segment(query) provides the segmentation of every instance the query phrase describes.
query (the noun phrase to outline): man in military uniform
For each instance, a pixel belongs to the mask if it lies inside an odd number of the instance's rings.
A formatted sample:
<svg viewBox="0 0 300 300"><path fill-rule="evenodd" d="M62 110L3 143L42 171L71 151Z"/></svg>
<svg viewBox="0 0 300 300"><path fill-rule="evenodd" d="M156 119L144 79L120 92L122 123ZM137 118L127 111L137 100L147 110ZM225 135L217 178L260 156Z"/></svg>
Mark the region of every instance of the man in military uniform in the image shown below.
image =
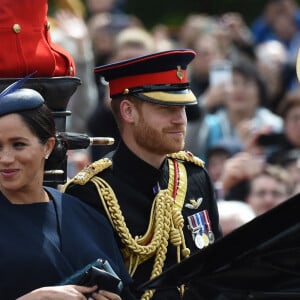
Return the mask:
<svg viewBox="0 0 300 300"><path fill-rule="evenodd" d="M194 51L186 49L166 51L95 68L95 72L109 82L112 110L120 130L122 139L116 150L79 172L65 187L66 192L75 195L107 216L115 231L125 260L136 286L160 274L163 270L187 257L192 253L205 247L221 236L217 208L210 179L202 161L188 152L183 151L187 123L185 106L196 104L196 99L188 85L186 67L196 55ZM179 299L184 287L156 291L148 290L143 295L137 294L139 299Z"/></svg>

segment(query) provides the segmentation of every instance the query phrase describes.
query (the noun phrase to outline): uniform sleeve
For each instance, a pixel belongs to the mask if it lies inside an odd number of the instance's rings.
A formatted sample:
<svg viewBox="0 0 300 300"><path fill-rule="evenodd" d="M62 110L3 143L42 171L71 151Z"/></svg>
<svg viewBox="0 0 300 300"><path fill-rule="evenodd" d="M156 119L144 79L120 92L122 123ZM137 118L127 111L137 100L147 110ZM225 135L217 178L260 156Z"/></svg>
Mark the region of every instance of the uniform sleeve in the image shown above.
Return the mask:
<svg viewBox="0 0 300 300"><path fill-rule="evenodd" d="M216 198L212 182L208 173L206 169L201 167L201 168L192 164L187 164L187 170L189 175L188 179L188 183L187 200L199 195L203 198L203 204L198 208L201 210L206 209L208 213L213 233L216 239L222 236L221 228L219 222L219 216Z"/></svg>
<svg viewBox="0 0 300 300"><path fill-rule="evenodd" d="M209 190L208 193L210 194L209 199L210 199L209 208L209 214L212 218L211 219L213 232L214 232L216 240L217 239L223 236L222 231L219 221L219 216L217 202L216 197L213 186L212 182L208 173L206 169L203 169L204 171L207 183L207 186Z"/></svg>

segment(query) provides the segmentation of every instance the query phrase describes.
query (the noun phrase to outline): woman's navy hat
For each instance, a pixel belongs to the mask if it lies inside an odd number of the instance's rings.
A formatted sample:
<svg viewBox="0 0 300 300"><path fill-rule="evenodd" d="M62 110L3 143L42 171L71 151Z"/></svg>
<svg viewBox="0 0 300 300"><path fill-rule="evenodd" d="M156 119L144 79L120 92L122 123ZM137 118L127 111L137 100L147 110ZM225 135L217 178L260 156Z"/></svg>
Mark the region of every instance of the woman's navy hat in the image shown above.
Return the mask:
<svg viewBox="0 0 300 300"><path fill-rule="evenodd" d="M13 83L0 93L0 116L20 111L29 110L37 108L44 104L44 100L42 96L36 91L32 89L26 88L19 88L33 75L31 74Z"/></svg>
<svg viewBox="0 0 300 300"><path fill-rule="evenodd" d="M166 105L189 105L197 103L196 97L190 89L186 70L188 65L194 58L196 54L193 50L187 49L179 49L155 53L98 67L94 68L94 72L100 75L109 83L110 95L112 98L123 95L134 95L145 101Z"/></svg>

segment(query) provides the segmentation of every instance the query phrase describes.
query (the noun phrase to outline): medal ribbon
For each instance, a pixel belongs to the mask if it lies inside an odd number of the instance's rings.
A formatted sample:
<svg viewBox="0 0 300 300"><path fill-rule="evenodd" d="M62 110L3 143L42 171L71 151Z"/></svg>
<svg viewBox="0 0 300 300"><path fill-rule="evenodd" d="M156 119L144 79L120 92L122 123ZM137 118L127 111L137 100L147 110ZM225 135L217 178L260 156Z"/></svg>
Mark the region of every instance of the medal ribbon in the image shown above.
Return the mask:
<svg viewBox="0 0 300 300"><path fill-rule="evenodd" d="M211 231L211 226L210 219L208 213L208 212L209 211L205 210L202 212L205 220L205 225L207 226L207 230L210 231Z"/></svg>
<svg viewBox="0 0 300 300"><path fill-rule="evenodd" d="M201 218L201 213L199 212L196 213L187 217L188 219L188 221L193 232L195 232L199 230L199 229L203 229L204 225L203 220Z"/></svg>
<svg viewBox="0 0 300 300"><path fill-rule="evenodd" d="M208 211L206 210L203 211L204 215L205 221L207 228L207 230L210 244L211 243L213 243L215 239L214 236L213 232L212 232L210 219L208 213Z"/></svg>

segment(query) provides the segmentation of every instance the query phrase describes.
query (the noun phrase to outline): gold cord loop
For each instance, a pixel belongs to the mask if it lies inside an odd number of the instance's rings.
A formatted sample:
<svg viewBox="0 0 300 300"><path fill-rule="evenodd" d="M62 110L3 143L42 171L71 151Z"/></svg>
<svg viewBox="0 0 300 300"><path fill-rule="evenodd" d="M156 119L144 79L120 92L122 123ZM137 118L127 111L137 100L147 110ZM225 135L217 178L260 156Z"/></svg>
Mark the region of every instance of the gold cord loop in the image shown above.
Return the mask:
<svg viewBox="0 0 300 300"><path fill-rule="evenodd" d="M150 278L154 278L162 272L167 252L168 240L177 248L177 262L180 262L181 256L185 257L189 256L190 251L186 246L183 232L184 220L181 211L185 197L187 185L187 177L185 168L182 162L178 162L174 163L173 159L189 160L203 166L203 162L199 159L195 159L185 152L170 155L168 160L169 166L169 182L168 189L159 191L155 197L152 205L147 232L142 236L137 236L133 237L130 233L115 194L109 184L103 179L94 175L111 166L112 162L108 159L102 159L92 164L77 174L64 188L72 182L82 185L89 181L95 185L107 215L114 229L117 233L125 247L122 251L130 275L133 276L139 264L154 256L154 263ZM141 300L150 300L156 290L147 290L142 296Z"/></svg>

